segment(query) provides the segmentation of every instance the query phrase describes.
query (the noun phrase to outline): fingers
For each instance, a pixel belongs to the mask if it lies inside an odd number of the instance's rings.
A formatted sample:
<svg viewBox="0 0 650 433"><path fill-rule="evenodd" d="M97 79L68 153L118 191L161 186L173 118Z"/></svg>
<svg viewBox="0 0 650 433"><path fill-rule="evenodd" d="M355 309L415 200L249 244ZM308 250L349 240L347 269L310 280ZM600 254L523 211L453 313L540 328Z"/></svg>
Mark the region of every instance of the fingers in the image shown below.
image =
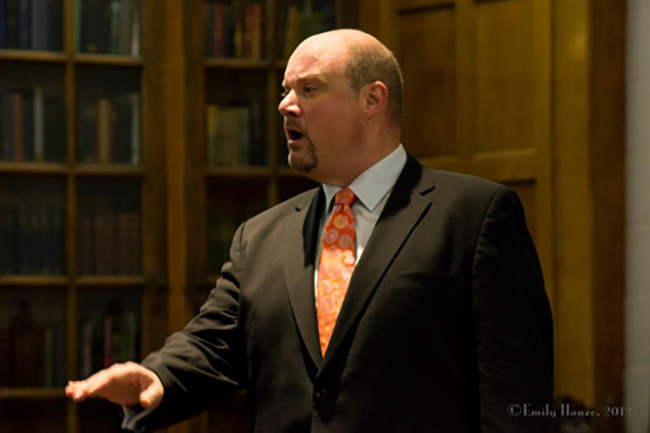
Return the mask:
<svg viewBox="0 0 650 433"><path fill-rule="evenodd" d="M84 381L69 381L65 394L76 402L80 402L90 397L101 397L118 404L130 405L140 403L144 408L156 407L162 400L164 389L160 380L155 373L136 363L128 362L124 364L116 364L91 376Z"/></svg>
<svg viewBox="0 0 650 433"><path fill-rule="evenodd" d="M76 402L84 401L87 397L87 395L83 381L69 381L65 389L66 396L72 399Z"/></svg>
<svg viewBox="0 0 650 433"><path fill-rule="evenodd" d="M151 381L149 385L145 387L143 391L140 395L139 400L142 407L146 409L153 408L159 405L163 398L164 388L159 378L152 371L147 371L147 375Z"/></svg>
<svg viewBox="0 0 650 433"><path fill-rule="evenodd" d="M80 402L99 393L106 384L114 378L114 372L111 368L103 370L93 375L82 381L72 381L68 382L68 386L66 388L66 395L71 398L76 402Z"/></svg>

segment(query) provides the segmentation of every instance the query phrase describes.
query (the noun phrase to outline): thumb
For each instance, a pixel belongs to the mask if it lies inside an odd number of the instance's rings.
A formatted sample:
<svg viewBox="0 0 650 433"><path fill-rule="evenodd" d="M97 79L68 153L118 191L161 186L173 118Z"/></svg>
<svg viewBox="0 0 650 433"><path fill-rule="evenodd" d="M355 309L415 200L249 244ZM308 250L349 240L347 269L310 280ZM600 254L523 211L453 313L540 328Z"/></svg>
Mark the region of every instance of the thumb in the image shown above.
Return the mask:
<svg viewBox="0 0 650 433"><path fill-rule="evenodd" d="M158 381L152 381L147 388L146 388L140 393L139 400L142 407L146 409L153 408L159 405L162 399L163 393L163 389L161 383Z"/></svg>

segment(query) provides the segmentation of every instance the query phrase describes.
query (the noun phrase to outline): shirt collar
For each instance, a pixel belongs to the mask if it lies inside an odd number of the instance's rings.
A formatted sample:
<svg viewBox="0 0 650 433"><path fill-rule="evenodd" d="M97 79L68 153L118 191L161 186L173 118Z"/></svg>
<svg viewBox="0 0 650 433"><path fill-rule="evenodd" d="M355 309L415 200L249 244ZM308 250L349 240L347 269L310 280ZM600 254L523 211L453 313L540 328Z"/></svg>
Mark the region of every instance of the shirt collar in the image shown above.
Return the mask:
<svg viewBox="0 0 650 433"><path fill-rule="evenodd" d="M359 175L349 186L363 206L372 212L386 194L392 189L405 165L407 160L407 155L401 143L400 144L395 150ZM329 211L332 200L337 192L342 189L342 187L323 184L322 186L324 191Z"/></svg>

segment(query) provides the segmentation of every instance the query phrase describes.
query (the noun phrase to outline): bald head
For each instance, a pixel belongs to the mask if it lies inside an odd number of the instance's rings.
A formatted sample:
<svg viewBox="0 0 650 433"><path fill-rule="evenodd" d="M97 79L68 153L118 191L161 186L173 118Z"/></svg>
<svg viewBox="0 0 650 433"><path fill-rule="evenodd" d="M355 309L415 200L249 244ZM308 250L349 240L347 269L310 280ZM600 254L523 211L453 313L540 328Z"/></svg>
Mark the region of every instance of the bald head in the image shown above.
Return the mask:
<svg viewBox="0 0 650 433"><path fill-rule="evenodd" d="M373 36L356 29L338 29L312 36L306 39L297 47L292 56L300 55L307 51L313 53L317 60L329 62L335 68L340 68L348 79L352 90L357 94L366 85L378 81L384 83L388 90L388 113L397 126L401 125L402 112L403 78L399 64L391 51Z"/></svg>

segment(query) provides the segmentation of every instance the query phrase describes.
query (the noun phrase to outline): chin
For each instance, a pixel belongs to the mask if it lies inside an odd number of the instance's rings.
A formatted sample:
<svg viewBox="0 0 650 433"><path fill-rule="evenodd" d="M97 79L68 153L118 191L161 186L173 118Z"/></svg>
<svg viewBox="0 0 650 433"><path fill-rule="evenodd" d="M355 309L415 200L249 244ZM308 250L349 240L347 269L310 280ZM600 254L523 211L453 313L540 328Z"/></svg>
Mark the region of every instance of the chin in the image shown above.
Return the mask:
<svg viewBox="0 0 650 433"><path fill-rule="evenodd" d="M295 151L290 151L288 158L288 163L290 167L299 172L306 174L311 172L318 167L318 159L315 154L303 155L298 155Z"/></svg>

